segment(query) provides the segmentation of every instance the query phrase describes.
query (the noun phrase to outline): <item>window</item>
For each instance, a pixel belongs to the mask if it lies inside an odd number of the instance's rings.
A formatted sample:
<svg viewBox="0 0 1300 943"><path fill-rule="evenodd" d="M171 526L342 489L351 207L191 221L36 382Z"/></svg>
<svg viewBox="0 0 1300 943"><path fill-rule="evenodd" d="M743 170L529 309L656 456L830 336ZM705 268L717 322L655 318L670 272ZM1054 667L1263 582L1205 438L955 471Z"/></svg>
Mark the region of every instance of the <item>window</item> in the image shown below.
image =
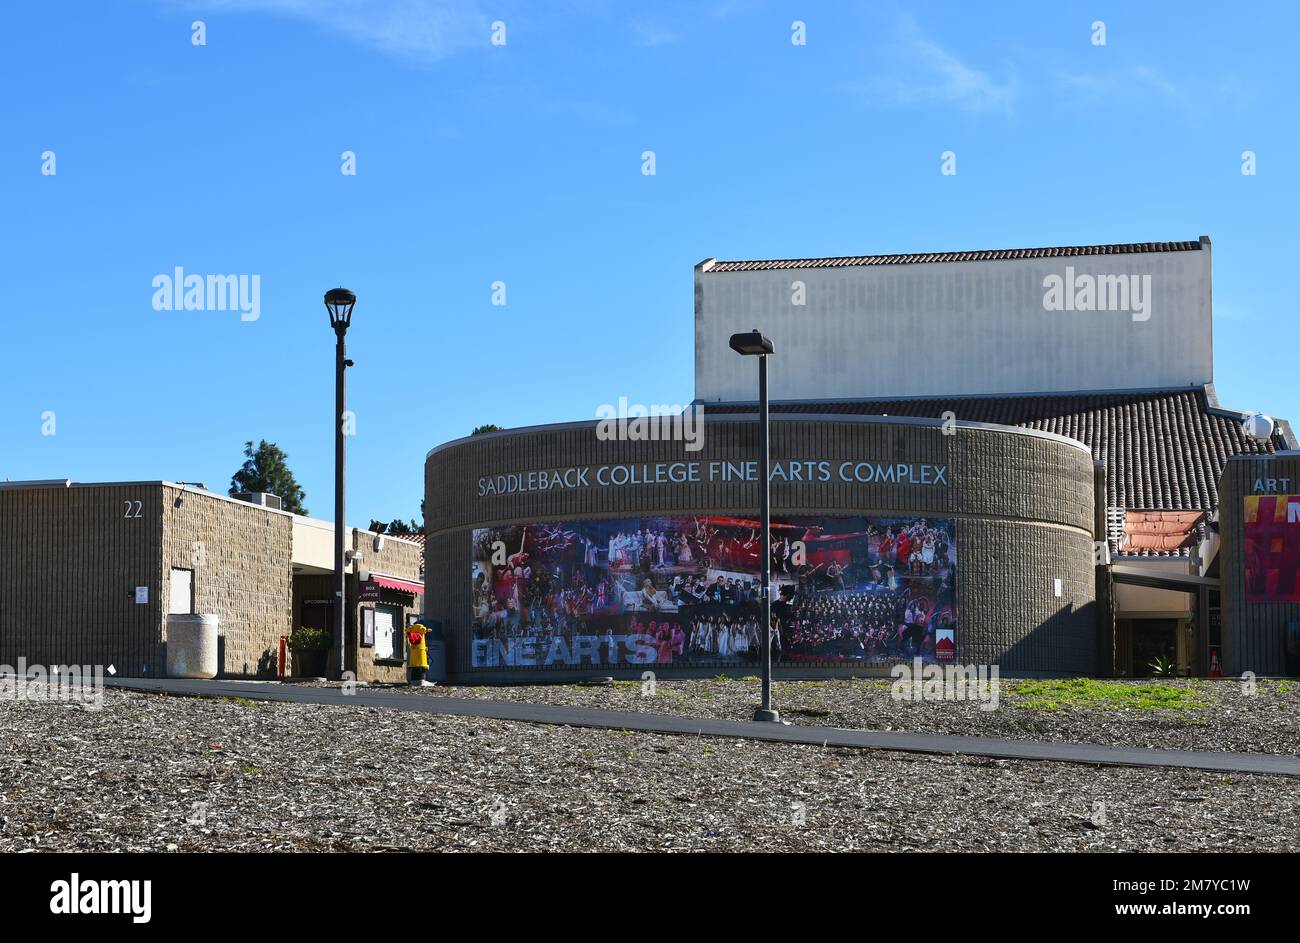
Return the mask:
<svg viewBox="0 0 1300 943"><path fill-rule="evenodd" d="M394 607L378 605L374 607L374 656L376 660L394 660L402 658L404 651L399 626L398 610Z"/></svg>
<svg viewBox="0 0 1300 943"><path fill-rule="evenodd" d="M171 568L170 588L169 613L189 614L194 612L193 603L193 571L188 569Z"/></svg>

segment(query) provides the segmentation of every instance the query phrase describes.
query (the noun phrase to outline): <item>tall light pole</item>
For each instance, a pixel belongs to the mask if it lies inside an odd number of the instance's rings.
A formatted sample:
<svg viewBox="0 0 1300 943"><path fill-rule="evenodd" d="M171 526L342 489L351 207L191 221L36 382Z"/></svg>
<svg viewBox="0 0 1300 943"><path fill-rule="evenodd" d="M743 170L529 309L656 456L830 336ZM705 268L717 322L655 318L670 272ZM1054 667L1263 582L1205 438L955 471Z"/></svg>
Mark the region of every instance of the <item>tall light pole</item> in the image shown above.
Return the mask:
<svg viewBox="0 0 1300 943"><path fill-rule="evenodd" d="M354 293L344 288L336 288L325 292L324 301L330 316L330 323L336 335L336 375L334 420L335 426L335 480L334 541L335 594L334 605L334 641L337 677L341 680L346 669L346 627L345 488L345 449L344 420L346 387L345 370L353 363L346 358L345 335L349 327L356 298Z"/></svg>
<svg viewBox="0 0 1300 943"><path fill-rule="evenodd" d="M770 580L771 560L770 537L771 520L770 497L770 460L769 437L770 423L768 385L768 357L774 350L771 340L756 329L752 332L733 334L730 339L730 348L744 356L757 356L759 369L761 479L760 484L761 548L761 614L762 628L761 651L761 705L754 715L754 721L780 722L779 714L771 705L771 603Z"/></svg>

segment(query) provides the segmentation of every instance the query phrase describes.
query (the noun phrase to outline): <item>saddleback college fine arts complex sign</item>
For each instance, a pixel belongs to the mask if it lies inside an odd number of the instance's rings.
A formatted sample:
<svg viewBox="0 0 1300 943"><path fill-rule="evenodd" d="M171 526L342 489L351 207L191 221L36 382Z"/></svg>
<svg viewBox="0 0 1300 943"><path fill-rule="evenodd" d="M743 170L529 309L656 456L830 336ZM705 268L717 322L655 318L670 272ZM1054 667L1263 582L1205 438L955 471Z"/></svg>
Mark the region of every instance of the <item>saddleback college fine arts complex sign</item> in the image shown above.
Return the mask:
<svg viewBox="0 0 1300 943"><path fill-rule="evenodd" d="M478 497L508 494L592 487L619 487L653 484L679 484L722 481L759 481L761 474L758 461L679 461L650 463L601 465L538 470L481 476L478 480ZM949 484L947 466L924 463L885 463L870 461L785 460L772 462L771 481L799 482L892 483L941 486Z"/></svg>

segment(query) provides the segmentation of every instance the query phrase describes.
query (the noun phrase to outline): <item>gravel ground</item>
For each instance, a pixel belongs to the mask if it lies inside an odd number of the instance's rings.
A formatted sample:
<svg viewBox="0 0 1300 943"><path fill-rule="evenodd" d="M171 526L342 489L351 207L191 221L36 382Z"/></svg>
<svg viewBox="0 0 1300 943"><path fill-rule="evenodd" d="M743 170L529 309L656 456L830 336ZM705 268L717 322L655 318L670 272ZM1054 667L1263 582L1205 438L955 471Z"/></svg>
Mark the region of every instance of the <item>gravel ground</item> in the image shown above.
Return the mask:
<svg viewBox="0 0 1300 943"><path fill-rule="evenodd" d="M794 723L854 729L892 730L1139 747L1300 755L1300 682L1262 680L1253 695L1244 694L1240 682L1195 680L1159 682L1164 687L1182 689L1195 695L1204 706L1178 710L1065 706L1052 710L1030 704L1035 698L1022 692L1028 682L1001 680L998 708L984 711L976 700L897 700L892 697L890 680L834 680L773 683L773 699L784 720ZM758 703L758 680L716 678L693 680L659 680L653 696L643 696L641 682L620 682L610 686L546 685L476 687L452 685L421 689L393 687L410 693L540 703L728 719L749 719ZM1128 687L1152 682L1117 682Z"/></svg>
<svg viewBox="0 0 1300 943"><path fill-rule="evenodd" d="M1300 784L1286 778L905 754L545 726L467 718L420 716L390 710L164 696L109 689L99 710L49 702L0 702L0 852L55 850L710 850L1247 850L1300 851Z"/></svg>

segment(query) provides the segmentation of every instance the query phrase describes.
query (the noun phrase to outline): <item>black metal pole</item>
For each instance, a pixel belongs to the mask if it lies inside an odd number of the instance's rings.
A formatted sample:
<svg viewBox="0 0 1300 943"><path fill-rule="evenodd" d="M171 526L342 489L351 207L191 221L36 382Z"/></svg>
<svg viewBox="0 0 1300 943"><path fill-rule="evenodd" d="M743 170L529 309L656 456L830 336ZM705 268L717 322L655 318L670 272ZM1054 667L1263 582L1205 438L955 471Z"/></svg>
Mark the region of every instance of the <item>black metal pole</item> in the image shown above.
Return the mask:
<svg viewBox="0 0 1300 943"><path fill-rule="evenodd" d="M345 347L345 329L336 328L337 337L336 354L336 390L334 419L335 429L335 454L334 563L335 569L334 640L337 678L341 681L346 667L346 622L345 521L345 441L344 432L346 352Z"/></svg>
<svg viewBox="0 0 1300 943"><path fill-rule="evenodd" d="M771 649L772 645L770 575L771 567L771 544L770 473L768 372L767 355L759 355L760 433L761 473L760 489L761 543L762 562L761 567L761 602L762 634L761 657L761 705L753 717L757 721L779 721L779 714L771 706Z"/></svg>

